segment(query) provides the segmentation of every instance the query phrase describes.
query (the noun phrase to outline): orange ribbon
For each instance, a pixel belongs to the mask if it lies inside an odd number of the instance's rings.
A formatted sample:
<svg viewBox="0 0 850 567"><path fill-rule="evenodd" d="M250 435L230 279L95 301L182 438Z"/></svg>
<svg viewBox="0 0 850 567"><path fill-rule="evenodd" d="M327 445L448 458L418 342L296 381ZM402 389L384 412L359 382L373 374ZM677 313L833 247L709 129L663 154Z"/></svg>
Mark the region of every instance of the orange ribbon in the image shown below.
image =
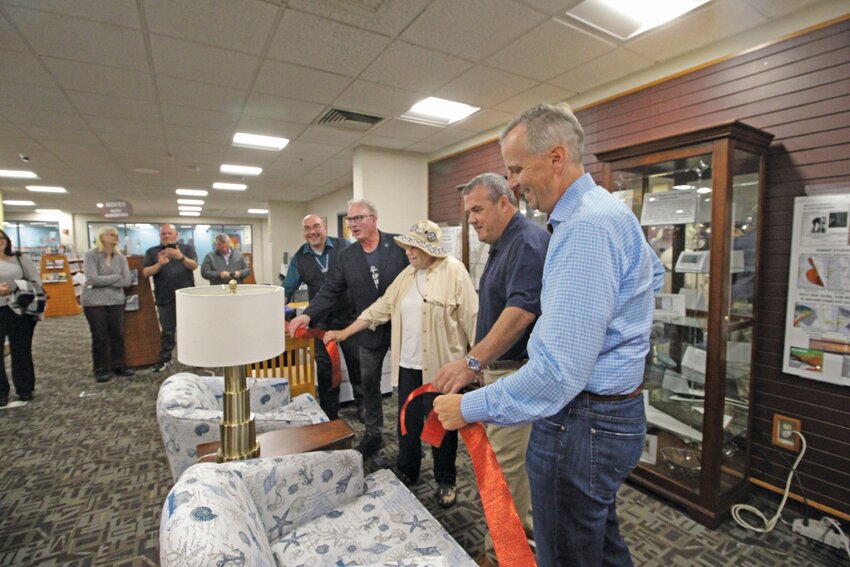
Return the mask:
<svg viewBox="0 0 850 567"><path fill-rule="evenodd" d="M331 341L325 345L325 347L330 357L332 364L332 378L331 389L335 389L339 387L341 383L341 364L338 343L335 341ZM323 341L326 331L320 329L303 327L299 327L293 336L296 338L307 338L311 337L319 341Z"/></svg>
<svg viewBox="0 0 850 567"><path fill-rule="evenodd" d="M468 449L477 479L482 505L499 564L503 567L536 567L536 561L527 542L524 530L499 464L482 425L478 423L472 423L459 430ZM433 409L427 419L420 438L430 444L439 447L446 432ZM415 389L407 398L400 414L402 435L407 435L405 416L407 405L417 396L427 393L438 393L431 384L426 384Z"/></svg>

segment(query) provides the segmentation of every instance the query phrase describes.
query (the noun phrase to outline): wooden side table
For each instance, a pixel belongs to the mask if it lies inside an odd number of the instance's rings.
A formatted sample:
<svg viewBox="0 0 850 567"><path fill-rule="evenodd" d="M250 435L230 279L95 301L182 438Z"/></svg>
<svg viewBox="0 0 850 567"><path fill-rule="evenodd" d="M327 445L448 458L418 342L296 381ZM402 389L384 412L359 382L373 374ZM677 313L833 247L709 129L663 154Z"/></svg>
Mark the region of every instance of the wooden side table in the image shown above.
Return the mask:
<svg viewBox="0 0 850 567"><path fill-rule="evenodd" d="M282 429L269 432L260 435L256 438L260 444L260 457L273 457L314 451L347 449L351 448L354 432L343 420L338 419L329 422ZM220 446L220 441L216 441L197 445L198 462L217 462L217 451Z"/></svg>

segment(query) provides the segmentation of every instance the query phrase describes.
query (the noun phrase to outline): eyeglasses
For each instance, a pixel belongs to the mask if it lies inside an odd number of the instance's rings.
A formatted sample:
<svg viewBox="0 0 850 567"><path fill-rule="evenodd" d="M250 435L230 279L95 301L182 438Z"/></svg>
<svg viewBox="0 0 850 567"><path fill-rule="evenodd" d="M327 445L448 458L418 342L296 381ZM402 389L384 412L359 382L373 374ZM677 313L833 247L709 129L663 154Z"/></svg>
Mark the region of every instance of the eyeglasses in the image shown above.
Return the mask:
<svg viewBox="0 0 850 567"><path fill-rule="evenodd" d="M347 217L344 219L348 225L358 224L362 223L365 219L370 217L374 217L375 215L370 214L368 215L359 215Z"/></svg>

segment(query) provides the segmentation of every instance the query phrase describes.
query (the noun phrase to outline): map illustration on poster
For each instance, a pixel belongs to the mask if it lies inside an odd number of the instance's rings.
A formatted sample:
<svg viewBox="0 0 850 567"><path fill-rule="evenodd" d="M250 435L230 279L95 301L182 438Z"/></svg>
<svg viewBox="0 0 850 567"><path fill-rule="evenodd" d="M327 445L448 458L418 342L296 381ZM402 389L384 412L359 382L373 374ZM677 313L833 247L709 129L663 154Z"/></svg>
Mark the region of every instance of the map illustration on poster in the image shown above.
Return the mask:
<svg viewBox="0 0 850 567"><path fill-rule="evenodd" d="M783 371L790 374L840 385L850 386L850 222L850 185L845 194L797 197L795 201L783 359Z"/></svg>

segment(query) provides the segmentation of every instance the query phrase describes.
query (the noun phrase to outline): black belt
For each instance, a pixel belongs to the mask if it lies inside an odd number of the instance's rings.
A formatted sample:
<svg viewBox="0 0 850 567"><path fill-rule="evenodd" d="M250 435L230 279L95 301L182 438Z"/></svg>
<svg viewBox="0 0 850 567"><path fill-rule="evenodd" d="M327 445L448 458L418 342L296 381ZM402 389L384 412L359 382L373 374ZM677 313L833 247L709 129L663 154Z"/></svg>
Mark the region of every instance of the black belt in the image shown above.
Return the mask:
<svg viewBox="0 0 850 567"><path fill-rule="evenodd" d="M619 395L602 395L593 393L586 391L582 392L582 394L586 395L589 400L600 402L612 402L626 400L639 396L642 391L642 385L640 385L631 393Z"/></svg>
<svg viewBox="0 0 850 567"><path fill-rule="evenodd" d="M497 360L485 366L485 370L495 371L506 370L515 370L521 368L529 360L525 359L523 360Z"/></svg>

